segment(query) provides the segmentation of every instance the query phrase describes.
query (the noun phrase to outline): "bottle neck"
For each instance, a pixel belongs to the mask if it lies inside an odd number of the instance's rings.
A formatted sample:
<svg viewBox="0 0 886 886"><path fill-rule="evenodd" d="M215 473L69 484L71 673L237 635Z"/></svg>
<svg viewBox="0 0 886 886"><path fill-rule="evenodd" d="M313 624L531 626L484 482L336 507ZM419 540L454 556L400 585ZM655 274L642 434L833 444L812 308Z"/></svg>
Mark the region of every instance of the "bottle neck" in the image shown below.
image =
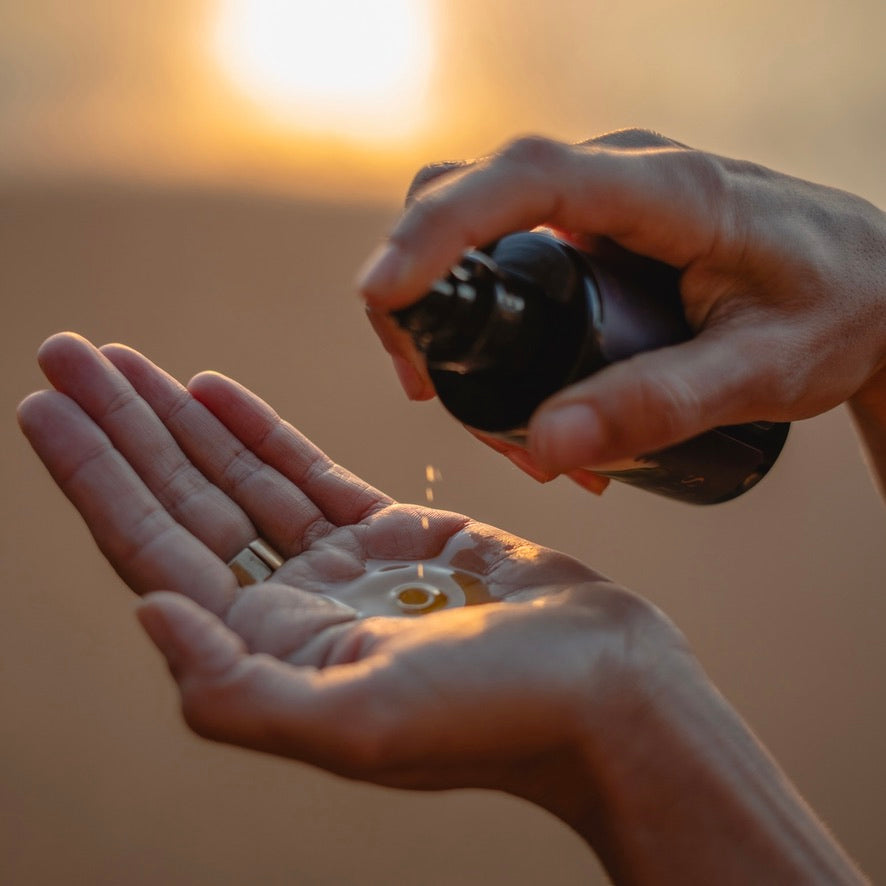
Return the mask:
<svg viewBox="0 0 886 886"><path fill-rule="evenodd" d="M436 282L424 298L412 305L392 313L396 322L411 335L416 346L424 355L429 369L451 371L464 374L493 366L514 349L521 347L523 316L529 294L526 290L527 284L507 277L485 252L469 251L445 278Z"/></svg>

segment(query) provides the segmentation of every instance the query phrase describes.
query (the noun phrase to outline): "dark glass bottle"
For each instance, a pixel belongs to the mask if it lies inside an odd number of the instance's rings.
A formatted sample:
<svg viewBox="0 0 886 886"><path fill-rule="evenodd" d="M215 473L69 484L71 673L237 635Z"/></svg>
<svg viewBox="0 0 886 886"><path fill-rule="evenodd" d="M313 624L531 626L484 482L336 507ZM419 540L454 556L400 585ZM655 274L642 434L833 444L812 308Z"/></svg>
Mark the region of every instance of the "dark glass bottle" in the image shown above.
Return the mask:
<svg viewBox="0 0 886 886"><path fill-rule="evenodd" d="M442 404L463 424L517 443L525 443L528 420L540 403L565 386L639 352L686 341L692 334L681 307L678 272L671 267L623 251L591 256L541 230L508 235L481 250L472 250L419 301L392 314L401 327L408 331L426 360L429 374ZM781 450L790 426L786 423L756 422L714 429L686 441L600 473L662 495L699 505L726 501L749 489L769 470Z"/></svg>

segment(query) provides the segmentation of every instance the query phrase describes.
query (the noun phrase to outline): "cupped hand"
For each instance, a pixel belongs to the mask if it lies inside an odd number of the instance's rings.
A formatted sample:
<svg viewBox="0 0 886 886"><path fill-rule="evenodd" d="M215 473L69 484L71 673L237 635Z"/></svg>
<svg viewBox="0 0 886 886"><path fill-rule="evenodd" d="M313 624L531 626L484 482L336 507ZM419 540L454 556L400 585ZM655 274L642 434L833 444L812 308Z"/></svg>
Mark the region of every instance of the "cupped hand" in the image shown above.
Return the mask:
<svg viewBox="0 0 886 886"><path fill-rule="evenodd" d="M183 387L140 354L117 344L98 349L74 334L61 334L45 342L38 359L54 389L33 394L19 406L20 425L54 478L85 519L99 547L131 589L148 595L138 615L179 681L187 722L205 736L303 760L345 775L392 785L426 788L479 786L503 788L553 808L575 802L576 763L591 725L610 723L637 699L635 674L665 674L668 655L685 656L679 634L652 608L575 560L459 515L396 503L335 464L252 393L223 376L205 372ZM339 588L360 578L370 560L424 562L455 542L459 559L454 565L480 578L493 601L416 616L367 618L336 599ZM226 562L257 536L267 540L285 561L265 583L239 588Z"/></svg>
<svg viewBox="0 0 886 886"><path fill-rule="evenodd" d="M421 361L383 315L418 299L467 247L480 246L510 232L545 225L592 253L604 240L679 268L684 309L696 336L688 342L622 361L548 399L532 418L529 443L533 469L548 475L585 466L602 465L658 449L715 426L759 420L785 421L811 417L866 391L877 380L886 388L886 214L852 194L792 178L755 165L694 150L652 133L630 130L572 146L536 137L518 139L490 157L471 163L437 166L421 172L412 198L384 248L370 260L360 284L376 326L411 397L421 398L433 395Z"/></svg>

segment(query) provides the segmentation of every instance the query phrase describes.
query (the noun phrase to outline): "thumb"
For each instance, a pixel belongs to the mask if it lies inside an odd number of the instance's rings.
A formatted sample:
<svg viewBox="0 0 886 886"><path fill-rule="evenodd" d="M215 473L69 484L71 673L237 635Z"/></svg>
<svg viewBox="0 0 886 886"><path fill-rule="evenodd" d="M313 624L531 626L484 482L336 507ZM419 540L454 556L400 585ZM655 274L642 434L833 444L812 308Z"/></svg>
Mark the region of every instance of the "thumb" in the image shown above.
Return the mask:
<svg viewBox="0 0 886 886"><path fill-rule="evenodd" d="M753 414L753 392L761 371L761 356L748 353L733 329L728 338L709 330L689 342L637 355L614 364L553 396L537 410L530 424L529 447L536 461L545 469L562 473L579 467L601 468L617 461L662 449L716 426L768 418ZM747 343L756 350L760 342Z"/></svg>
<svg viewBox="0 0 886 886"><path fill-rule="evenodd" d="M243 641L217 617L184 596L168 592L150 593L137 610L139 621L167 661L180 690L182 711L190 728L202 737L299 759L351 777L366 777L378 766L375 749L381 746L375 736L392 721L389 712L379 717L380 704L372 691L374 669L331 666L323 670L312 667L294 667L265 654L248 655Z"/></svg>
<svg viewBox="0 0 886 886"><path fill-rule="evenodd" d="M138 604L137 617L145 631L164 656L174 676L179 683L194 677L213 678L230 671L246 653L242 640L225 626L220 619L191 600L177 593L163 591L150 593Z"/></svg>

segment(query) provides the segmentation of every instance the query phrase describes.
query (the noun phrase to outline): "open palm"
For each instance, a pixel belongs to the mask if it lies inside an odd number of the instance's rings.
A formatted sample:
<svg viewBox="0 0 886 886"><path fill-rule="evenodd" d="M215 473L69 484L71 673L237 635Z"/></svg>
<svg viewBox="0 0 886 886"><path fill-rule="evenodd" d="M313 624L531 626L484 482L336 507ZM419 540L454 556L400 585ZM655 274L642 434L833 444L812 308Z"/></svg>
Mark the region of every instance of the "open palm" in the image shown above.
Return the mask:
<svg viewBox="0 0 886 886"><path fill-rule="evenodd" d="M397 503L336 465L257 397L219 374L201 373L185 388L137 352L116 344L98 350L77 335L61 334L44 343L39 361L55 390L34 393L20 407L21 426L57 482L81 513L102 551L131 588L150 595L139 617L165 655L181 687L186 718L201 735L295 757L353 777L415 787L492 786L527 793L515 780L525 776L525 762L577 739L587 725L575 697L601 687L597 703L614 694L624 662L624 633L638 617L667 630L669 644L680 643L652 609L575 560L455 514ZM488 603L401 617L368 617L347 595L378 562L405 568L432 561L444 550L453 552L448 564L482 586ZM269 581L240 588L226 563L258 536L266 540L285 560Z"/></svg>

